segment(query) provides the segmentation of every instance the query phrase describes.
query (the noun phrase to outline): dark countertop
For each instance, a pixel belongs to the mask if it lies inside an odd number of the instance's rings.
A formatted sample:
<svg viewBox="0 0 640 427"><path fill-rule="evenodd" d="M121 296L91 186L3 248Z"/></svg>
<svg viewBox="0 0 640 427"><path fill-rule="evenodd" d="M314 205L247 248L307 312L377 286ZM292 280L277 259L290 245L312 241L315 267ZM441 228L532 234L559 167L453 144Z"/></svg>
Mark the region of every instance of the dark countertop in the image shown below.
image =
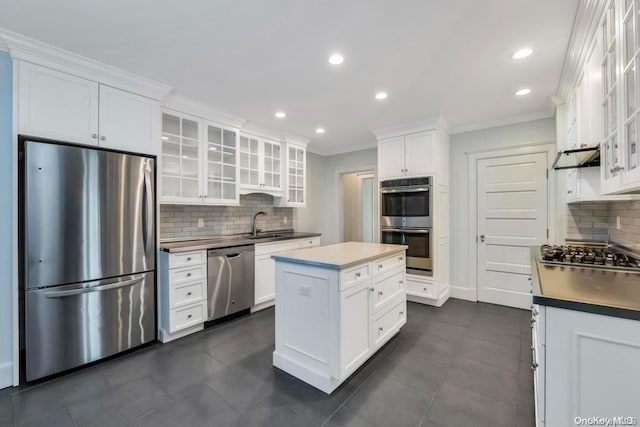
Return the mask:
<svg viewBox="0 0 640 427"><path fill-rule="evenodd" d="M259 233L260 238L256 239L252 238L248 235L237 235L214 237L200 237L190 240L166 241L160 243L160 250L171 253L175 253L199 250L228 248L233 247L273 242L321 236L321 233L314 233L287 231L273 231L267 232Z"/></svg>
<svg viewBox="0 0 640 427"><path fill-rule="evenodd" d="M640 320L640 273L603 268L547 265L540 262L540 247L531 247L533 303L537 304L636 320Z"/></svg>

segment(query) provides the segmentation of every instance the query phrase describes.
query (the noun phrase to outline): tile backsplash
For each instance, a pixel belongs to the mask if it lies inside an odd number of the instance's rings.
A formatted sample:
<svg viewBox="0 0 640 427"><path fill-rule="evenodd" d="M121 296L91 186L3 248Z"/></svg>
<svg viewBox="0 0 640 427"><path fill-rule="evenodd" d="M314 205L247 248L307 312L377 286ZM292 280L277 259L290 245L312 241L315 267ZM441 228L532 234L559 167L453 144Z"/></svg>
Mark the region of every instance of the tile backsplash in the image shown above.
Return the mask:
<svg viewBox="0 0 640 427"><path fill-rule="evenodd" d="M640 201L621 201L619 202L592 202L568 205L566 239L609 241L623 245L635 250L640 250ZM618 230L618 216L620 219L619 224L620 228Z"/></svg>
<svg viewBox="0 0 640 427"><path fill-rule="evenodd" d="M612 202L610 205L610 240L635 250L640 251L640 201L631 201L629 202ZM618 217L620 217L620 229L617 228L618 222Z"/></svg>
<svg viewBox="0 0 640 427"><path fill-rule="evenodd" d="M257 212L262 211L266 212L267 216L259 216L257 220L257 227L262 230L294 229L294 222L293 208L282 208L273 206L274 202L273 197L265 194L250 194L240 196L240 206L209 206L187 205L160 205L160 239L200 236L225 235L247 233L251 232L253 215ZM198 218L204 219L204 227L198 228ZM287 218L287 224L284 223L284 218Z"/></svg>

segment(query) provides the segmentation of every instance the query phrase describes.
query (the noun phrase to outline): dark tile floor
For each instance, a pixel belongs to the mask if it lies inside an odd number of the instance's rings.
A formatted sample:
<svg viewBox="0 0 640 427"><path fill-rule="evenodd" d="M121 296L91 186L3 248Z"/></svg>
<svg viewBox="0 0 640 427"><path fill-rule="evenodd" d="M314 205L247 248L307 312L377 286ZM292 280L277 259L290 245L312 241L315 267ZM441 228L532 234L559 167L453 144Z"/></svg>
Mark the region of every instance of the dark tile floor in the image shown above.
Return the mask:
<svg viewBox="0 0 640 427"><path fill-rule="evenodd" d="M166 345L159 344L39 385L0 391L0 425L41 426L334 426L509 426L534 426L530 343L529 312L481 303L451 300L440 309L409 303L408 323L397 336L335 392L329 396L272 367L271 358L274 342L274 311L270 309Z"/></svg>

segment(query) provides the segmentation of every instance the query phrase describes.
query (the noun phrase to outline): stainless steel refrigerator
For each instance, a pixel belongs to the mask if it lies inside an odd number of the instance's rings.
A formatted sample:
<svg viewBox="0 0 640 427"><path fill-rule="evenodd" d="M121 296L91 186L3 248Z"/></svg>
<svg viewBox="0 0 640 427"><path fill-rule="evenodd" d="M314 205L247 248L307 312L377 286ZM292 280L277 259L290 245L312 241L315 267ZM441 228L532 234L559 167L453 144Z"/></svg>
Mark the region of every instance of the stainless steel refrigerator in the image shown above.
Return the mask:
<svg viewBox="0 0 640 427"><path fill-rule="evenodd" d="M154 158L63 144L40 142L26 139L21 150L21 243L24 323L25 379L30 381L83 365L155 340L155 167Z"/></svg>

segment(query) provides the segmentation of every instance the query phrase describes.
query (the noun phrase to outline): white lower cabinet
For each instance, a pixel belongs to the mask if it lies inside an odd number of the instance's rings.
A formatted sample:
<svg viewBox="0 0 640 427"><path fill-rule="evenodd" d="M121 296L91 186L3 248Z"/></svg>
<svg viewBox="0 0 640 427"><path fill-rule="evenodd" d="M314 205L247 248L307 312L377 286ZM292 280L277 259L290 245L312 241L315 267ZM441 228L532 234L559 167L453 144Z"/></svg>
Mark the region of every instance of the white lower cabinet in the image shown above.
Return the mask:
<svg viewBox="0 0 640 427"><path fill-rule="evenodd" d="M302 239L298 239L260 244L255 244L255 280L254 303L258 309L266 308L272 305L275 299L275 262L272 258L272 255L279 253L297 249L318 246L320 245L320 236Z"/></svg>
<svg viewBox="0 0 640 427"><path fill-rule="evenodd" d="M160 289L158 302L159 324L159 339L163 342L168 342L203 329L207 314L207 258L205 249L191 252L179 253L173 253L161 252L159 258L159 283Z"/></svg>
<svg viewBox="0 0 640 427"><path fill-rule="evenodd" d="M401 329L406 322L406 269L404 253L338 270L316 266L280 261L276 262L276 349L274 353L274 365L327 393L331 393Z"/></svg>
<svg viewBox="0 0 640 427"><path fill-rule="evenodd" d="M640 393L640 321L552 307L534 306L533 339L533 366L537 425L547 427L574 425L577 418L602 417L631 417L640 420L640 408L638 397Z"/></svg>

